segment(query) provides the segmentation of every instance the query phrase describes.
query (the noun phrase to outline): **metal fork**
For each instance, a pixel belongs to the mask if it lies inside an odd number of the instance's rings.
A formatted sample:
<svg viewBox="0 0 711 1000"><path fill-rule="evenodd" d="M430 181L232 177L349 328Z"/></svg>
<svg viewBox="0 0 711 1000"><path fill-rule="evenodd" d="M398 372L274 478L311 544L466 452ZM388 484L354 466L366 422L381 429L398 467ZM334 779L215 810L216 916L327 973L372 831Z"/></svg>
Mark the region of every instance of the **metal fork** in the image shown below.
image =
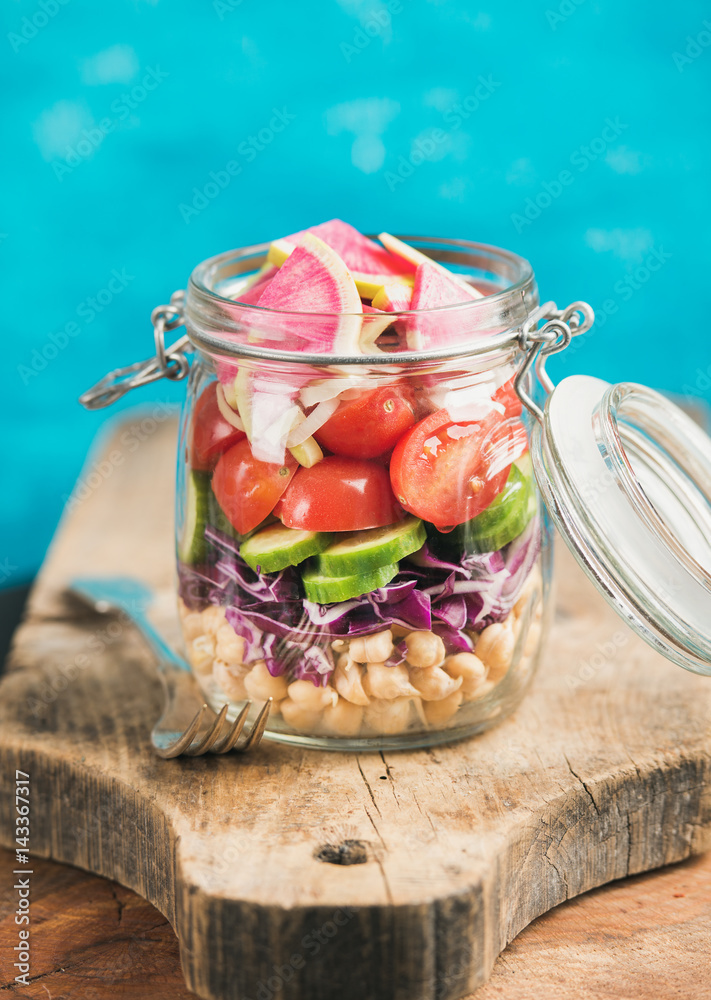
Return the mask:
<svg viewBox="0 0 711 1000"><path fill-rule="evenodd" d="M71 583L70 591L100 614L122 611L138 629L156 656L158 671L164 686L165 700L164 711L151 732L152 745L159 756L166 759L181 756L199 756L207 753L224 754L231 750L247 753L260 743L269 715L272 699L268 700L260 711L246 739L238 745L251 705L249 700L232 723L223 733L228 704L224 704L217 714L205 702L188 664L171 649L146 618L146 611L153 599L153 592L138 580L122 577L108 578L78 578Z"/></svg>

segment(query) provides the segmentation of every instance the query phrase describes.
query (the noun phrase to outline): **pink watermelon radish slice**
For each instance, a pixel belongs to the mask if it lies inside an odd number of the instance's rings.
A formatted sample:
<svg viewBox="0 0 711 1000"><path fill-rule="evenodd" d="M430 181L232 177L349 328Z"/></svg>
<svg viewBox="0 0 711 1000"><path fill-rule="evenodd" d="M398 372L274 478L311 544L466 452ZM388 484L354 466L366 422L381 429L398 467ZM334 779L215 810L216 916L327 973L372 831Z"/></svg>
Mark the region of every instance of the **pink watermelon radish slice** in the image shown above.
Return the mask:
<svg viewBox="0 0 711 1000"><path fill-rule="evenodd" d="M443 274L462 287L469 293L465 298L479 298L483 295L467 281L463 276L455 274L436 261L390 234L384 232L379 235L380 242L394 255L400 256L404 260L416 267L423 264L427 264L437 269Z"/></svg>
<svg viewBox="0 0 711 1000"><path fill-rule="evenodd" d="M244 282L237 294L232 297L237 301L247 304L257 304L262 293L268 285L278 270L274 265L266 265Z"/></svg>
<svg viewBox="0 0 711 1000"><path fill-rule="evenodd" d="M428 260L417 267L410 308L414 311L423 310L422 314L406 318L406 333L408 348L412 350L420 350L442 346L455 340L461 333L465 317L461 311L449 311L445 309L438 313L438 309L445 306L465 305L482 296L478 293L467 296L463 294L464 289L447 270L436 265L433 261Z"/></svg>
<svg viewBox="0 0 711 1000"><path fill-rule="evenodd" d="M439 267L434 261L428 260L418 266L416 273L410 308L414 310L431 309L443 306L460 304L464 302L483 297L472 286L468 286L469 296L463 295L463 287L447 269Z"/></svg>
<svg viewBox="0 0 711 1000"><path fill-rule="evenodd" d="M259 307L306 315L280 317L275 314L261 316L252 321L252 335L264 343L289 349L288 340L296 336L302 341L296 349L307 349L322 353L359 354L358 342L361 324L362 307L359 294L349 270L338 254L319 238L307 232L259 298Z"/></svg>
<svg viewBox="0 0 711 1000"><path fill-rule="evenodd" d="M262 294L277 271L277 268L269 264L265 264L244 282L239 292L233 296L235 301L249 305L257 304ZM222 386L228 405L233 409L237 408L236 399L234 391L234 383L238 369L236 362L216 359L216 366L217 377ZM237 309L232 313L235 319L243 318Z"/></svg>
<svg viewBox="0 0 711 1000"><path fill-rule="evenodd" d="M282 266L268 282L259 297L258 306L244 321L249 330L249 340L274 349L331 354L359 354L362 350L359 341L363 316L361 300L352 277L341 259L334 250L313 234L307 233ZM242 365L233 383L237 406L255 457L271 462L282 462L287 438L293 426L304 414L296 401L299 391L318 374L313 368L295 364L279 373L279 377Z"/></svg>
<svg viewBox="0 0 711 1000"><path fill-rule="evenodd" d="M371 299L379 287L394 280L401 280L411 284L414 280L415 265L389 252L348 224L337 218L272 242L267 261L279 267L308 232L312 233L329 245L343 260L353 276L361 296L366 299Z"/></svg>

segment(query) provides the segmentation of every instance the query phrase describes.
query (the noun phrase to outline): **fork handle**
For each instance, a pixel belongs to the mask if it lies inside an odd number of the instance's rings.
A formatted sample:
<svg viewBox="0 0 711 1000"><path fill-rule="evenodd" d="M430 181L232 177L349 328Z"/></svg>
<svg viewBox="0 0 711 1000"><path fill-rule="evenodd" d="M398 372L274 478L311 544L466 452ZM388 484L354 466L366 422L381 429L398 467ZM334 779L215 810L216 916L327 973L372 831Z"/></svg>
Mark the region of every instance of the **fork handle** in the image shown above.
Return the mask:
<svg viewBox="0 0 711 1000"><path fill-rule="evenodd" d="M158 670L163 674L167 674L172 670L177 670L181 672L190 672L190 666L171 649L146 617L132 609L124 607L123 610L137 627L152 650L156 657Z"/></svg>

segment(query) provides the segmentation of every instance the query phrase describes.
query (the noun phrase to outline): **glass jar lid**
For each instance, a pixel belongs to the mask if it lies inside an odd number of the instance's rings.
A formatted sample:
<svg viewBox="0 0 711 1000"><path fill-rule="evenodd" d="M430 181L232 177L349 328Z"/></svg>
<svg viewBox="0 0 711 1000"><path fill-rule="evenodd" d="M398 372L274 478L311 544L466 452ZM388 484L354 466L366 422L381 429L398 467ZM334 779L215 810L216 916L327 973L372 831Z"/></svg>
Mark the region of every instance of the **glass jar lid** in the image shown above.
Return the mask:
<svg viewBox="0 0 711 1000"><path fill-rule="evenodd" d="M694 672L711 675L711 440L691 418L659 393L635 383L610 384L594 377L576 375L564 379L549 395L533 435L532 454L537 481L552 519L583 569L609 603L636 632L669 659Z"/></svg>

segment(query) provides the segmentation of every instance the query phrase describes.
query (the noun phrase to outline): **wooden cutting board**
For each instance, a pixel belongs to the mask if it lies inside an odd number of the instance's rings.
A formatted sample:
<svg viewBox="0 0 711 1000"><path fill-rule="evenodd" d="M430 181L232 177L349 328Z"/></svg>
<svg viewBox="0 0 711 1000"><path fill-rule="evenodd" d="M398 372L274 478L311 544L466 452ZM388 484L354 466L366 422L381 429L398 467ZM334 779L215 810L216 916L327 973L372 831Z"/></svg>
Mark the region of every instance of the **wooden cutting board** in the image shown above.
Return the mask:
<svg viewBox="0 0 711 1000"><path fill-rule="evenodd" d="M152 420L117 426L88 461L78 501L63 520L32 596L27 619L18 632L8 674L0 685L0 758L5 776L18 769L31 774L31 851L114 878L149 899L170 919L178 937L188 986L204 998L343 1000L440 1000L461 996L484 982L498 953L531 920L565 899L618 877L667 864L711 847L711 680L686 673L657 656L623 627L559 546L557 615L548 650L531 692L516 715L481 737L433 750L376 754L330 754L265 744L252 756L162 762L149 751L148 732L159 710L160 690L148 655L130 626L80 613L62 589L77 574L134 574L158 591L155 620L177 642L171 531L175 424ZM14 798L0 796L0 841L13 846Z"/></svg>

